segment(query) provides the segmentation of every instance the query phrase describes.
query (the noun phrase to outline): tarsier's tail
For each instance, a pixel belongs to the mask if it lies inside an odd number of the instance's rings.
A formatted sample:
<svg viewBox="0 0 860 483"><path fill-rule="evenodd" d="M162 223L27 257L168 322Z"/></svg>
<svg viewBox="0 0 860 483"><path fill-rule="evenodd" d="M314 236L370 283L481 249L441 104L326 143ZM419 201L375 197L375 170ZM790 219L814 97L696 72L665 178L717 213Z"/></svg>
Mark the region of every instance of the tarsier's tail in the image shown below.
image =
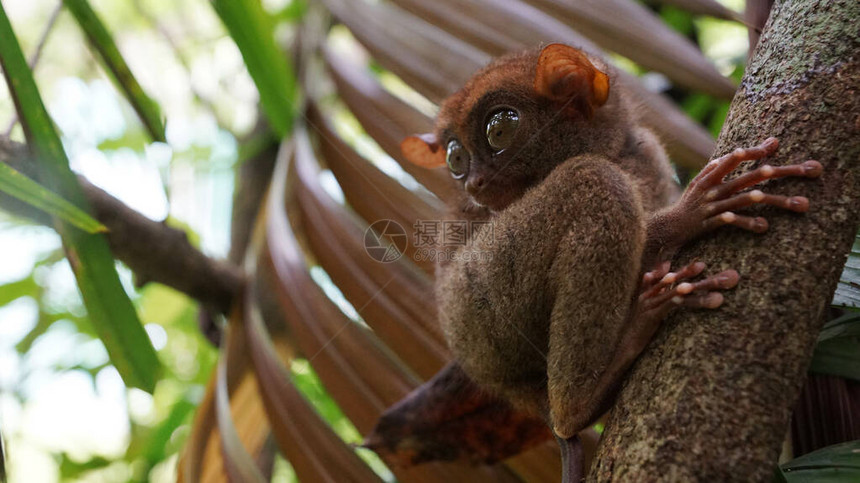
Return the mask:
<svg viewBox="0 0 860 483"><path fill-rule="evenodd" d="M584 460L582 444L578 435L572 437L567 439L556 437L560 448L562 460L562 483L578 483L584 479Z"/></svg>

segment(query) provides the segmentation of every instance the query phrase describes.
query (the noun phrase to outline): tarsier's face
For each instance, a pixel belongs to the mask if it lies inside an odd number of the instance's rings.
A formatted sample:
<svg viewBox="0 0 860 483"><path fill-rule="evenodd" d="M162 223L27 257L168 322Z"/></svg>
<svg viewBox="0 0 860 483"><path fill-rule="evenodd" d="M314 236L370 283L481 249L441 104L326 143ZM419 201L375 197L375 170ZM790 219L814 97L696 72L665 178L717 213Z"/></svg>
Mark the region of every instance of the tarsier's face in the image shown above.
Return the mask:
<svg viewBox="0 0 860 483"><path fill-rule="evenodd" d="M503 209L521 197L527 189L539 182L556 166L572 154L566 147L574 146L577 127L591 118L594 109L604 103L608 95L608 78L596 69L578 49L554 43L540 51L529 52L500 59L478 73L459 91L444 102L437 119L437 131L432 134L407 138L402 145L403 153L411 162L427 167L446 166L451 176L459 182L474 202L497 211Z"/></svg>
<svg viewBox="0 0 860 483"><path fill-rule="evenodd" d="M462 183L464 189L476 203L498 211L521 196L523 191L534 182L539 174L529 161L535 159L540 145L539 130L535 125L541 116L534 101L506 90L497 90L483 94L461 122L441 127L438 139L445 152L445 162L451 176Z"/></svg>

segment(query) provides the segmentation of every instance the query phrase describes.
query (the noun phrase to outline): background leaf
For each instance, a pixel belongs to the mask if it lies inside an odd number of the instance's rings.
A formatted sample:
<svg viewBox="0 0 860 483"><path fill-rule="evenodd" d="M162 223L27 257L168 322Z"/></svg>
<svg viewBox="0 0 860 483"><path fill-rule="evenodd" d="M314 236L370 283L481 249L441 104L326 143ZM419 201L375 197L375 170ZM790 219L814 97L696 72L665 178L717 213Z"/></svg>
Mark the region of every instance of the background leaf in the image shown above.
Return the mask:
<svg viewBox="0 0 860 483"><path fill-rule="evenodd" d="M849 308L860 308L860 236L855 241L851 251L849 255L832 302L833 305Z"/></svg>
<svg viewBox="0 0 860 483"><path fill-rule="evenodd" d="M0 190L33 206L53 215L74 226L89 233L106 232L107 228L102 224L77 207L4 163L0 163Z"/></svg>
<svg viewBox="0 0 860 483"><path fill-rule="evenodd" d="M852 311L830 321L822 328L809 370L814 373L834 375L860 381L860 312ZM857 237L849 255L832 302L833 306L846 309L855 309L860 307L860 237Z"/></svg>
<svg viewBox="0 0 860 483"><path fill-rule="evenodd" d="M73 15L92 46L98 53L105 65L124 94L155 141L166 142L164 125L158 104L147 95L137 81L115 43L110 33L86 0L64 0L65 5Z"/></svg>
<svg viewBox="0 0 860 483"><path fill-rule="evenodd" d="M819 342L822 342L841 337L855 337L860 336L860 313L852 312L843 315L825 324L819 336Z"/></svg>
<svg viewBox="0 0 860 483"><path fill-rule="evenodd" d="M850 312L829 322L822 328L810 367L811 372L840 376L860 381L860 313Z"/></svg>
<svg viewBox="0 0 860 483"><path fill-rule="evenodd" d="M274 132L281 138L285 137L290 131L295 113L296 82L290 65L274 40L273 21L263 9L259 0L214 0L212 4L242 54L247 68L257 87L260 97L260 103Z"/></svg>
<svg viewBox="0 0 860 483"><path fill-rule="evenodd" d="M153 392L158 377L159 363L154 349L118 277L113 259L103 235L87 234L58 221L57 228L63 238L67 256L74 272L92 323L103 342L114 364L127 385ZM0 46L0 62L30 148L43 169L48 187L84 211L88 211L88 204L74 174L70 169L65 152L51 120L43 104L34 80L15 36L4 8L0 5Z"/></svg>
<svg viewBox="0 0 860 483"><path fill-rule="evenodd" d="M781 475L787 483L846 483L860 481L860 440L828 447L797 458L781 466Z"/></svg>
<svg viewBox="0 0 860 483"><path fill-rule="evenodd" d="M819 342L814 351L809 371L817 373L835 375L860 381L860 338L855 337L841 337Z"/></svg>

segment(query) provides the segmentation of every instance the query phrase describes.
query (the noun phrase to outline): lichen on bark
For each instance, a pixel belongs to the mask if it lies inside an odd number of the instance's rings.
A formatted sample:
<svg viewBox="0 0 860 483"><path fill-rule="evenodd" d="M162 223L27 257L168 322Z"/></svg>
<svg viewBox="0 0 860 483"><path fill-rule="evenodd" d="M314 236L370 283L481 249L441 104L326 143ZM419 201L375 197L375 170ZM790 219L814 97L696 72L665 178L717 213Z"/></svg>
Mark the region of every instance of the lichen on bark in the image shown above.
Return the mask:
<svg viewBox="0 0 860 483"><path fill-rule="evenodd" d="M726 228L685 248L672 262L677 266L696 257L706 262L711 273L734 267L741 275L741 282L718 311L678 311L667 322L631 372L609 420L589 478L593 481L769 481L789 422L790 410L799 393L820 327L860 221L860 32L857 28L860 5L856 0L777 1L730 111L715 154L721 155L736 147L755 145L770 135L780 138L780 151L766 163L778 165L817 159L826 167L820 180L779 180L766 183L764 190L776 194L809 196L811 212L800 215L767 208L748 210L769 220L771 229L763 236Z"/></svg>

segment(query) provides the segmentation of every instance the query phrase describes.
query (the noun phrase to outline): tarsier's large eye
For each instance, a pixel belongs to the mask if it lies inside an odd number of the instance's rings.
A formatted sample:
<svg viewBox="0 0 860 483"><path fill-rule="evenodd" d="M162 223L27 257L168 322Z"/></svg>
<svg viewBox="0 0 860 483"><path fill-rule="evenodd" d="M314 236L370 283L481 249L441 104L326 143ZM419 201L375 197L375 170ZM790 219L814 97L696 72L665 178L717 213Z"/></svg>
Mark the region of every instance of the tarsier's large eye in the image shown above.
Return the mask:
<svg viewBox="0 0 860 483"><path fill-rule="evenodd" d="M469 169L470 161L470 156L467 150L456 139L452 139L447 145L446 160L447 164L452 175L455 179L459 179L466 175Z"/></svg>
<svg viewBox="0 0 860 483"><path fill-rule="evenodd" d="M486 124L486 133L488 142L491 147L499 151L506 149L511 145L515 136L519 122L519 115L515 110L509 109L501 109L492 114Z"/></svg>

